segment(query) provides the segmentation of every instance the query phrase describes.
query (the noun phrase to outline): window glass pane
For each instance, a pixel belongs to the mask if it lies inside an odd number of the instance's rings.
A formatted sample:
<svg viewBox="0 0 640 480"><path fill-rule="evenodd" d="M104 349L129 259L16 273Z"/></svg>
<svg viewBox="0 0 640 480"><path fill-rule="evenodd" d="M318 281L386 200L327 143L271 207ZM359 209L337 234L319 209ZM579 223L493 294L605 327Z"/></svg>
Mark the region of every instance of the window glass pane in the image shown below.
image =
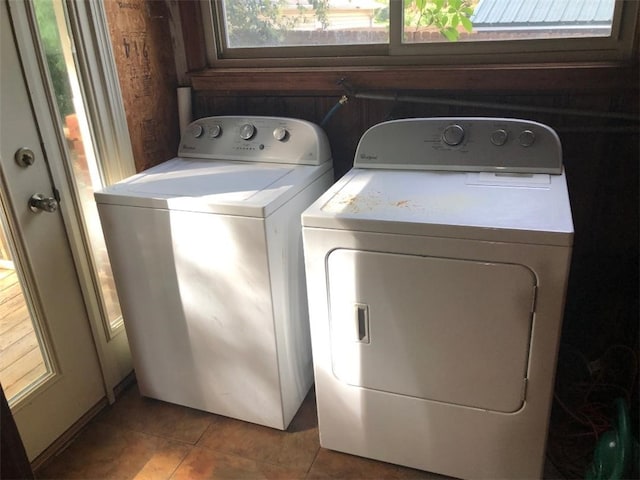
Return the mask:
<svg viewBox="0 0 640 480"><path fill-rule="evenodd" d="M387 43L389 39L389 0L223 0L223 12L227 46L231 48L293 46L373 44Z"/></svg>
<svg viewBox="0 0 640 480"><path fill-rule="evenodd" d="M113 330L121 324L122 317L96 205L92 192L103 187L103 182L100 165L94 150L87 115L74 60L70 37L61 0L38 0L34 3L37 20L37 25L44 49L55 98L60 116L59 120L63 130L67 146L71 180L78 200L79 212L83 220L84 232L89 249L89 255L92 265L94 279L97 285L104 319L108 330Z"/></svg>
<svg viewBox="0 0 640 480"><path fill-rule="evenodd" d="M615 0L419 0L404 0L403 39L404 43L446 42L453 41L521 40L562 38L607 37L611 35Z"/></svg>
<svg viewBox="0 0 640 480"><path fill-rule="evenodd" d="M24 271L12 254L15 244L9 230L6 226L5 211L0 199L0 382L10 405L14 404L28 393L34 390L52 371L41 333L40 320L37 316L29 295L24 280Z"/></svg>

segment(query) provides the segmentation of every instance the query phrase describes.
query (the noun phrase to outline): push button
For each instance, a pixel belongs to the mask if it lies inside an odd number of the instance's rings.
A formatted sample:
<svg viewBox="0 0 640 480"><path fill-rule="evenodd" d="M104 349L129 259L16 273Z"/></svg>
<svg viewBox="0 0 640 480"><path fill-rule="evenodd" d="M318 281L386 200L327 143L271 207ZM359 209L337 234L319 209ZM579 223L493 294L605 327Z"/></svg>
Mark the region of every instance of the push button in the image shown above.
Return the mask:
<svg viewBox="0 0 640 480"><path fill-rule="evenodd" d="M507 142L508 138L508 132L503 129L499 129L492 132L490 139L492 144L496 145L497 146L501 146L505 144Z"/></svg>
<svg viewBox="0 0 640 480"><path fill-rule="evenodd" d="M536 137L533 131L529 130L524 130L520 133L519 137L519 141L520 145L524 147L528 147L532 145L535 141Z"/></svg>

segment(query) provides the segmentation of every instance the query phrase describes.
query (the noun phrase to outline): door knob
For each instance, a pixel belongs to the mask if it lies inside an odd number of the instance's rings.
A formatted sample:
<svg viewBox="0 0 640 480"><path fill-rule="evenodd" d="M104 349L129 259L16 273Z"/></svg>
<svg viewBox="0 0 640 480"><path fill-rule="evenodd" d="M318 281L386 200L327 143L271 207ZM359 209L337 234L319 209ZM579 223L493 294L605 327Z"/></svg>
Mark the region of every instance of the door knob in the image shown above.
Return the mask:
<svg viewBox="0 0 640 480"><path fill-rule="evenodd" d="M45 197L43 194L37 193L31 196L28 203L29 207L32 212L37 213L41 211L45 211L51 213L56 211L58 207L58 201L53 197Z"/></svg>

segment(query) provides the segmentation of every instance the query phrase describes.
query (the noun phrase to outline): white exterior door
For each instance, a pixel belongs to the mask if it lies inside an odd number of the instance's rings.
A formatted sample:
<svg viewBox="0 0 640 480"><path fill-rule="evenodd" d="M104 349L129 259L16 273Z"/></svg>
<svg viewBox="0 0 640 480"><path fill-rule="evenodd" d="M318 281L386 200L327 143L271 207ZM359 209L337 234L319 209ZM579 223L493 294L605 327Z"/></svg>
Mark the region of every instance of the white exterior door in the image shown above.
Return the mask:
<svg viewBox="0 0 640 480"><path fill-rule="evenodd" d="M74 207L64 196L55 210L57 194L52 178L52 166L47 160L48 140L41 137L42 126L37 125L34 112L45 105L34 105L27 89L6 2L0 4L1 65L0 92L0 176L3 224L12 255L12 265L20 281L11 300L19 304L22 299L34 335L32 339L40 353L31 356L41 360L40 368L30 383L13 396L12 410L30 460L34 459L56 439L106 396L106 391L98 357L63 219L63 211ZM41 203L41 210L29 208L29 200L34 193L52 201ZM0 358L2 369L9 362L3 348ZM8 291L2 290L2 304L10 297ZM21 148L28 148L32 153L26 152L16 155Z"/></svg>
<svg viewBox="0 0 640 480"><path fill-rule="evenodd" d="M42 142L46 145L49 172L66 207L60 210L69 242L109 400L115 400L114 390L132 370L131 358L122 315L94 199L93 192L135 173L133 158L121 93L110 44L109 31L102 2L66 2L62 0L31 2L8 0L9 15L28 91Z"/></svg>

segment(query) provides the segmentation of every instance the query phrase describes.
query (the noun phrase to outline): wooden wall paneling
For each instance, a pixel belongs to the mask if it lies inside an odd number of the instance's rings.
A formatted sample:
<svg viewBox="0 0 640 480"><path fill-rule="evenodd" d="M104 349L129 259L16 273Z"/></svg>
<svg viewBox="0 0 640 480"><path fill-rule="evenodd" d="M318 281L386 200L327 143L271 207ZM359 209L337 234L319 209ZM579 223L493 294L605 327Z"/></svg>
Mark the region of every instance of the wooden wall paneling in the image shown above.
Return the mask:
<svg viewBox="0 0 640 480"><path fill-rule="evenodd" d="M237 112L235 114L240 114L238 109L239 97L231 96L226 96L209 95L204 92L194 92L193 105L193 117L196 119L208 116L231 114L226 112Z"/></svg>
<svg viewBox="0 0 640 480"><path fill-rule="evenodd" d="M336 179L341 177L352 168L355 152L359 138L370 126L369 117L368 100L352 99L335 111L327 120L325 130L332 146L334 165L334 174ZM323 104L323 111L319 123L325 118L340 99L339 95L334 97L325 97Z"/></svg>
<svg viewBox="0 0 640 480"><path fill-rule="evenodd" d="M136 169L140 171L173 157L177 150L179 138L176 91L177 83L169 24L170 15L164 1L127 0L126 2L109 1L104 3L119 80L123 98Z"/></svg>
<svg viewBox="0 0 640 480"><path fill-rule="evenodd" d="M570 132L564 133L560 131L559 135L563 146L564 163L570 195L575 232L580 232L574 239L574 253L579 255L597 251L596 232L590 230L593 224L593 213L597 208L597 204L599 197L598 192L602 183L601 175L602 171L601 162L604 153L605 135L581 132L577 133ZM589 232L583 235L582 232Z"/></svg>
<svg viewBox="0 0 640 480"><path fill-rule="evenodd" d="M638 203L638 167L640 136L636 133L610 133L599 135L583 135L575 140L585 149L580 156L571 157L572 164L567 167L576 234L563 333L564 341L578 348L590 358L596 358L613 345L626 345L638 351L639 326L638 281L639 210Z"/></svg>
<svg viewBox="0 0 640 480"><path fill-rule="evenodd" d="M603 142L603 154L599 163L599 171L596 204L591 220L602 227L596 233L596 239L593 246L595 250L606 249L608 255L618 256L638 247L638 186L639 172L638 165L640 157L638 150L640 139L638 134L634 135L609 134Z"/></svg>
<svg viewBox="0 0 640 480"><path fill-rule="evenodd" d="M185 33L183 27L182 17L180 13L180 4L184 2L180 0L165 0L165 2L169 18L168 22L172 41L177 82L181 86L190 86L189 68L187 61L187 54L184 41L185 37Z"/></svg>
<svg viewBox="0 0 640 480"><path fill-rule="evenodd" d="M178 0L178 5L183 34L187 67L190 72L200 70L206 67L207 63L204 30L200 4L201 0Z"/></svg>
<svg viewBox="0 0 640 480"><path fill-rule="evenodd" d="M338 82L345 78L356 91L370 90L435 91L457 90L471 92L494 91L504 92L509 91L531 92L588 91L608 92L626 89L638 89L638 65L599 64L530 65L460 65L436 67L420 66L346 67L294 67L230 68L203 69L192 74L192 85L197 90L207 90L227 94L249 93L260 94L285 94L306 93L320 95L343 93L343 89Z"/></svg>
<svg viewBox="0 0 640 480"><path fill-rule="evenodd" d="M349 120L358 109L354 109L352 104L348 103L333 112L327 119L324 129L330 139L330 143L334 168L334 178L337 179L349 170L352 163L349 147L353 135L345 132L345 126L349 124ZM331 110L336 105L340 98L339 96L322 96L316 98L315 102L316 106L316 120L313 121L320 125Z"/></svg>

